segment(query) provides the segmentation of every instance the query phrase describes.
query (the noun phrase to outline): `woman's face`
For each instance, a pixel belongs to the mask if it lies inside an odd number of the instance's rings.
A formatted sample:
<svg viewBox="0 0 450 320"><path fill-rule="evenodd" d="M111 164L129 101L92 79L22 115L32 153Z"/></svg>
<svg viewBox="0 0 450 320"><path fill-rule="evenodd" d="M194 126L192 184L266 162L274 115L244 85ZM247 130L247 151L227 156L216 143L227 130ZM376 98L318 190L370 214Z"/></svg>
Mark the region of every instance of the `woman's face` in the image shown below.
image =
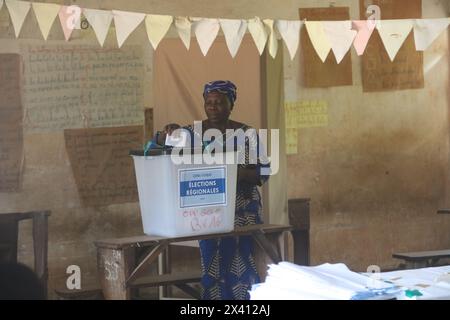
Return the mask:
<svg viewBox="0 0 450 320"><path fill-rule="evenodd" d="M213 91L209 93L206 97L204 106L206 115L207 115L208 119L211 123L220 124L225 123L228 119L231 113L232 108L231 104L229 100L225 94Z"/></svg>

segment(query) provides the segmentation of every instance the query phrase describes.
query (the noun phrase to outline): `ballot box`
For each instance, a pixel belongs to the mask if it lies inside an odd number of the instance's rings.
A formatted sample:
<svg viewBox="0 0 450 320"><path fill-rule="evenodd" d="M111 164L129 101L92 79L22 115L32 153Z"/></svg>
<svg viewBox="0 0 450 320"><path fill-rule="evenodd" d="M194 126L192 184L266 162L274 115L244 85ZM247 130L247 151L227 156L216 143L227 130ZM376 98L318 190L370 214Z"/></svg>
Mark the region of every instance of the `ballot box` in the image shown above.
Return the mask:
<svg viewBox="0 0 450 320"><path fill-rule="evenodd" d="M151 150L145 154L141 151L130 151L134 161L143 228L145 234L168 237L175 237L228 232L234 230L234 223L237 175L236 152L225 152L207 156L202 152L195 152L189 155L184 155L185 161L189 156L191 160L180 163L180 157L176 158L172 155L170 150Z"/></svg>

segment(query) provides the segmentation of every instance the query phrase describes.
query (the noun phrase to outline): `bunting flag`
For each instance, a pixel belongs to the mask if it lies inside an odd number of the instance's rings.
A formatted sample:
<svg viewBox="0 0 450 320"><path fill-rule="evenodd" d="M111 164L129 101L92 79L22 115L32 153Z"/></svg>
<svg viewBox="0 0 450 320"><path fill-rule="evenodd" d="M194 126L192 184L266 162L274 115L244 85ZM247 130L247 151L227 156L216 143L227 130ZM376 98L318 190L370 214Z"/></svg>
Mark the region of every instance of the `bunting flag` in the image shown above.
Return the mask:
<svg viewBox="0 0 450 320"><path fill-rule="evenodd" d="M296 53L298 49L300 36L300 30L302 25L301 21L296 21L278 20L276 22L276 26L287 48L290 55L291 60L293 60Z"/></svg>
<svg viewBox="0 0 450 320"><path fill-rule="evenodd" d="M168 31L173 21L173 17L165 15L147 15L145 19L145 24L149 40L154 50L156 50L160 42L164 37Z"/></svg>
<svg viewBox="0 0 450 320"><path fill-rule="evenodd" d="M357 34L358 31L352 30L352 21L323 21L322 23L323 29L328 38L331 45L332 50L335 56L336 60L338 64L342 61L350 49Z"/></svg>
<svg viewBox="0 0 450 320"><path fill-rule="evenodd" d="M325 62L329 53L331 50L331 44L326 35L322 25L322 22L318 21L305 21L305 25L313 46L316 51L322 62Z"/></svg>
<svg viewBox="0 0 450 320"><path fill-rule="evenodd" d="M188 51L190 47L191 33L191 26L192 24L188 17L176 17L175 20L175 26L177 30L179 36Z"/></svg>
<svg viewBox="0 0 450 320"><path fill-rule="evenodd" d="M206 56L212 44L216 38L220 29L219 19L210 19L204 18L195 22L194 27L194 32L196 36L199 46L204 56Z"/></svg>
<svg viewBox="0 0 450 320"><path fill-rule="evenodd" d="M419 51L424 51L430 47L433 42L437 39L450 24L450 18L445 18L443 19L432 19L416 20L414 24L414 33L416 49Z"/></svg>
<svg viewBox="0 0 450 320"><path fill-rule="evenodd" d="M376 26L376 20L365 20L363 21L352 21L352 29L358 32L357 33L353 43L355 49L358 55L359 56L363 55L370 39Z"/></svg>
<svg viewBox="0 0 450 320"><path fill-rule="evenodd" d="M74 29L80 29L81 17L81 8L77 6L62 6L58 14L65 38L66 41L68 41Z"/></svg>
<svg viewBox="0 0 450 320"><path fill-rule="evenodd" d="M278 43L276 34L276 30L274 27L274 21L271 19L264 19L263 22L269 32L267 33L269 34L268 39L268 47L269 53L273 59L274 58L275 58L277 53L278 47Z"/></svg>
<svg viewBox="0 0 450 320"><path fill-rule="evenodd" d="M31 7L31 3L26 1L10 0L5 0L6 6L8 9L12 22L15 31L15 35L17 39L18 38L25 19Z"/></svg>
<svg viewBox="0 0 450 320"><path fill-rule="evenodd" d="M112 14L113 14L116 31L116 35L119 49L129 36L138 26L145 18L146 14L142 13L128 12L126 11L112 10Z"/></svg>
<svg viewBox="0 0 450 320"><path fill-rule="evenodd" d="M45 40L47 40L50 30L60 10L61 6L56 4L52 4L44 3L33 2L32 5L39 27L43 36Z"/></svg>
<svg viewBox="0 0 450 320"><path fill-rule="evenodd" d="M247 29L247 23L245 20L223 19L219 19L220 24L225 37L228 49L230 53L233 58L235 57L237 53Z"/></svg>
<svg viewBox="0 0 450 320"><path fill-rule="evenodd" d="M410 33L413 27L413 20L406 19L404 20L384 20L378 22L377 27L379 33L386 50L391 60L394 61L396 56L406 39Z"/></svg>
<svg viewBox="0 0 450 320"><path fill-rule="evenodd" d="M111 11L100 10L92 9L83 9L83 13L89 23L92 27L101 46L103 47L110 25L113 18Z"/></svg>
<svg viewBox="0 0 450 320"><path fill-rule="evenodd" d="M263 24L260 19L261 18L256 17L253 19L248 20L248 29L254 41L258 51L261 56L262 54L267 41L268 35L266 30Z"/></svg>

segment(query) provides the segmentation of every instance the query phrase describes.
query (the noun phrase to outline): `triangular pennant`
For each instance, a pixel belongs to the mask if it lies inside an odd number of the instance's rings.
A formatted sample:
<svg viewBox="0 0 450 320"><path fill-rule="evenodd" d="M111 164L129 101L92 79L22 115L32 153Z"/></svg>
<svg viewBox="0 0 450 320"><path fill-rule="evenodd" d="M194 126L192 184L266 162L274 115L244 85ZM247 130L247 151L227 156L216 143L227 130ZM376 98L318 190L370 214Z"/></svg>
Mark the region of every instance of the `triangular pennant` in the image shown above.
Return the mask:
<svg viewBox="0 0 450 320"><path fill-rule="evenodd" d="M261 56L262 54L267 41L268 35L266 30L263 24L260 19L261 18L256 17L253 19L249 19L248 22L248 29L254 41L258 51Z"/></svg>
<svg viewBox="0 0 450 320"><path fill-rule="evenodd" d="M271 19L264 19L263 22L265 25L268 31L268 47L269 53L273 59L274 58L275 58L277 53L278 47L278 43L276 34L276 30L274 28L274 21Z"/></svg>
<svg viewBox="0 0 450 320"><path fill-rule="evenodd" d="M12 22L15 31L15 35L17 39L18 38L25 19L31 7L31 3L26 1L9 0L5 0L6 6L8 9Z"/></svg>
<svg viewBox="0 0 450 320"><path fill-rule="evenodd" d="M126 11L112 10L112 14L113 14L116 31L116 35L119 48L121 47L125 41L129 36L138 26L144 19L146 15L144 13L128 12Z"/></svg>
<svg viewBox="0 0 450 320"><path fill-rule="evenodd" d="M62 6L58 14L65 38L66 41L68 41L74 29L79 29L81 21L81 8L77 6Z"/></svg>
<svg viewBox="0 0 450 320"><path fill-rule="evenodd" d="M358 31L352 30L352 25L351 21L323 21L322 24L324 31L327 36L338 64L342 61L350 49L357 34Z"/></svg>
<svg viewBox="0 0 450 320"><path fill-rule="evenodd" d="M305 21L305 25L309 36L313 46L321 60L325 62L329 53L331 50L331 44L326 35L324 31L323 26L321 21Z"/></svg>
<svg viewBox="0 0 450 320"><path fill-rule="evenodd" d="M206 56L212 44L216 38L220 29L220 27L218 19L213 19L204 18L194 23L194 32L196 36L197 41L204 56Z"/></svg>
<svg viewBox="0 0 450 320"><path fill-rule="evenodd" d="M377 24L377 28L383 43L388 54L391 60L394 61L397 54L401 48L406 39L410 33L413 27L413 20L406 19L404 20L385 20L381 21Z"/></svg>
<svg viewBox="0 0 450 320"><path fill-rule="evenodd" d="M247 29L247 22L244 20L224 19L220 19L219 21L223 31L229 52L234 59L240 46L243 38Z"/></svg>
<svg viewBox="0 0 450 320"><path fill-rule="evenodd" d="M113 16L111 11L100 10L92 9L83 9L83 13L89 23L92 27L101 46L103 47Z"/></svg>
<svg viewBox="0 0 450 320"><path fill-rule="evenodd" d="M145 23L148 37L150 42L155 50L168 31L173 21L173 17L166 15L147 15L145 19Z"/></svg>
<svg viewBox="0 0 450 320"><path fill-rule="evenodd" d="M416 49L419 51L424 51L430 47L431 45L439 36L450 24L450 18L444 18L442 19L430 19L416 20L414 24L414 34Z"/></svg>
<svg viewBox="0 0 450 320"><path fill-rule="evenodd" d="M191 26L192 24L188 17L176 17L175 20L175 26L177 30L179 36L188 51L190 47L191 33Z"/></svg>
<svg viewBox="0 0 450 320"><path fill-rule="evenodd" d="M355 49L358 55L359 56L363 55L367 46L371 36L376 26L376 22L373 20L363 20L361 21L352 21L352 29L358 32L357 33L353 43Z"/></svg>
<svg viewBox="0 0 450 320"><path fill-rule="evenodd" d="M296 53L298 49L300 36L300 30L302 23L301 21L297 21L277 20L276 25L277 29L285 43L289 52L291 60L293 60Z"/></svg>
<svg viewBox="0 0 450 320"><path fill-rule="evenodd" d="M61 6L56 4L52 4L33 2L32 5L39 27L43 36L45 40L47 40L50 30L60 10Z"/></svg>

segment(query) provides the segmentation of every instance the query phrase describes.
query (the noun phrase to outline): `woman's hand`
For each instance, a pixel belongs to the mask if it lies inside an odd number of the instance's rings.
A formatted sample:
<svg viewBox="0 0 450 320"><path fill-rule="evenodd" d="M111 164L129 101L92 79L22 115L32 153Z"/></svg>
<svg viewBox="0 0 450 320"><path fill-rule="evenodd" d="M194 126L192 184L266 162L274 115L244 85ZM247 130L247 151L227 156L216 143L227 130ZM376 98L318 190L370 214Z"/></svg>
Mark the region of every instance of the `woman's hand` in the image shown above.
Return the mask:
<svg viewBox="0 0 450 320"><path fill-rule="evenodd" d="M167 124L164 128L162 132L158 135L157 142L158 145L165 145L165 143L167 135L169 135L170 136L173 132L174 131L181 128L181 126L177 124Z"/></svg>

